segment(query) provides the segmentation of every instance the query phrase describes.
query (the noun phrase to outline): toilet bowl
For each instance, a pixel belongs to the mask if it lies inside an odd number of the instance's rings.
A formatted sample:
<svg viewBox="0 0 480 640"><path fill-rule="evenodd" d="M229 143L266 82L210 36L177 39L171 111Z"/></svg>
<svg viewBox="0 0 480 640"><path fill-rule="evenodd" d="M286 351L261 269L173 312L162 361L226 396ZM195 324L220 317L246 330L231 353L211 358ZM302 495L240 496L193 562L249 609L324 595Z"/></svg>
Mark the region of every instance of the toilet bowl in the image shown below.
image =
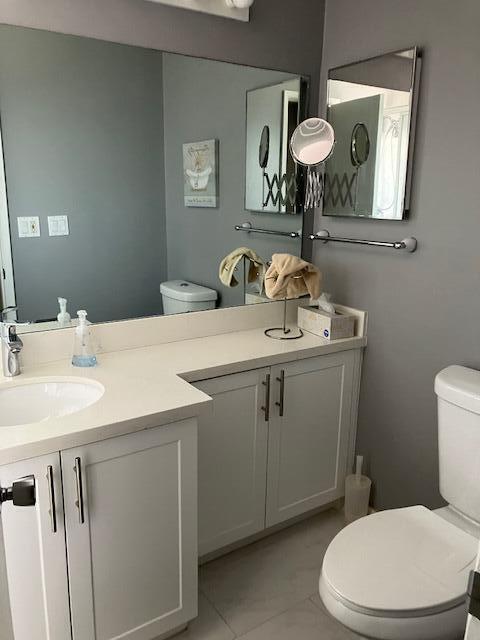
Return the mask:
<svg viewBox="0 0 480 640"><path fill-rule="evenodd" d="M406 508L380 512L356 521L341 531L331 543L325 555L319 585L321 597L328 611L346 626L365 637L389 640L458 640L465 625L467 613L465 599L469 571L474 567L478 543L476 538L423 506L415 506Z"/></svg>
<svg viewBox="0 0 480 640"><path fill-rule="evenodd" d="M462 640L467 616L466 594L469 573L475 565L480 527L480 486L471 480L480 466L480 372L453 365L436 376L435 388L438 398L440 489L449 506L435 511L419 506L382 511L360 519L344 528L331 542L325 554L319 582L320 596L327 610L344 625L364 637L382 640Z"/></svg>

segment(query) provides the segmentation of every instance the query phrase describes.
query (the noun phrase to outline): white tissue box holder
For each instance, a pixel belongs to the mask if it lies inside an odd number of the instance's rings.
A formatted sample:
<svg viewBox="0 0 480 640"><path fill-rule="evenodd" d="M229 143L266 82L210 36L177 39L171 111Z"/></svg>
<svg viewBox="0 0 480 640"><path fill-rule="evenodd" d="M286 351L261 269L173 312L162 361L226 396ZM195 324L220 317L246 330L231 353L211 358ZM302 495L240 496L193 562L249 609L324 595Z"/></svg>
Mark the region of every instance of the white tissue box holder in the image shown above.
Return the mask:
<svg viewBox="0 0 480 640"><path fill-rule="evenodd" d="M301 329L329 340L335 340L353 337L355 334L355 316L344 312L338 311L334 314L315 307L298 307L298 325Z"/></svg>

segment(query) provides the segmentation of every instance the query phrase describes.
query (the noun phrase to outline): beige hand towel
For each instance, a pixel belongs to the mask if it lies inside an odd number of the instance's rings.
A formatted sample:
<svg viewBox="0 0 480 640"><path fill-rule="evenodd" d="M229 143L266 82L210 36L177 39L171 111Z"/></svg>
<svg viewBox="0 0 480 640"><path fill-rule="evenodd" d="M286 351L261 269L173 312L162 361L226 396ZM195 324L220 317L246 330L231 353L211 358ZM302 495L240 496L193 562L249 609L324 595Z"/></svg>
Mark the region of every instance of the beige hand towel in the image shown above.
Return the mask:
<svg viewBox="0 0 480 640"><path fill-rule="evenodd" d="M316 266L297 257L289 254L273 254L271 266L268 269L265 278L265 287L266 295L273 300L288 298L288 299L297 298L308 293L311 297L315 299L319 297L321 289L321 274L319 270Z"/></svg>
<svg viewBox="0 0 480 640"><path fill-rule="evenodd" d="M245 258L249 261L248 282L251 283L258 281L262 291L266 266L261 257L254 251L246 247L239 247L226 256L221 262L219 268L219 277L222 283L228 287L233 287L238 285L238 281L234 275L235 267Z"/></svg>

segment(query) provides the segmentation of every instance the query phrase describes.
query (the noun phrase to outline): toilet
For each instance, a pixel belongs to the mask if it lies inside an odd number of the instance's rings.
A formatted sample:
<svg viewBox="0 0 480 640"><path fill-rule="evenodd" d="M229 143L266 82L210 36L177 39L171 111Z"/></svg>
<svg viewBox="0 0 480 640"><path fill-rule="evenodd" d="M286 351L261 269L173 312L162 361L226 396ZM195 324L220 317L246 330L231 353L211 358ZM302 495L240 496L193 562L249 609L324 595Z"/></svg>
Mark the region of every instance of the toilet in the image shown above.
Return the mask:
<svg viewBox="0 0 480 640"><path fill-rule="evenodd" d="M217 295L217 291L185 280L171 280L160 284L160 292L162 296L163 308L165 315L214 309L216 305Z"/></svg>
<svg viewBox="0 0 480 640"><path fill-rule="evenodd" d="M434 511L418 506L381 511L360 519L345 527L331 542L325 554L319 582L320 596L327 610L344 625L364 637L386 640L460 640L464 634L467 613L466 594L469 572L474 568L480 532L480 372L459 366L449 366L436 376L435 387L438 403L438 419L440 491L448 506Z"/></svg>

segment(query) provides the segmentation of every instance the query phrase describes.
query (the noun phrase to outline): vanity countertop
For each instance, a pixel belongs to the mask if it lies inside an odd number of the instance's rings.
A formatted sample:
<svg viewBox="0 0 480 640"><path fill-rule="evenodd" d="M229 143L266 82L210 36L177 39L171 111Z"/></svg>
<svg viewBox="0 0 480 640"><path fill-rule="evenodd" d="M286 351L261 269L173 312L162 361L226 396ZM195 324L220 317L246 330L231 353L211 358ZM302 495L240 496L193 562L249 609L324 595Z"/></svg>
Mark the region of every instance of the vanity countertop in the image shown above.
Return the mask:
<svg viewBox="0 0 480 640"><path fill-rule="evenodd" d="M97 367L84 369L74 367L66 360L24 368L21 375L11 380L0 376L0 387L10 386L67 377L75 380L85 378L99 382L105 387L105 394L96 403L74 414L37 423L0 428L0 464L5 464L149 428L200 415L210 410L211 398L189 383L204 379L340 351L362 348L366 345L366 337L355 337L331 342L307 332L301 340L283 341L269 339L264 336L263 329L254 329L102 354Z"/></svg>

